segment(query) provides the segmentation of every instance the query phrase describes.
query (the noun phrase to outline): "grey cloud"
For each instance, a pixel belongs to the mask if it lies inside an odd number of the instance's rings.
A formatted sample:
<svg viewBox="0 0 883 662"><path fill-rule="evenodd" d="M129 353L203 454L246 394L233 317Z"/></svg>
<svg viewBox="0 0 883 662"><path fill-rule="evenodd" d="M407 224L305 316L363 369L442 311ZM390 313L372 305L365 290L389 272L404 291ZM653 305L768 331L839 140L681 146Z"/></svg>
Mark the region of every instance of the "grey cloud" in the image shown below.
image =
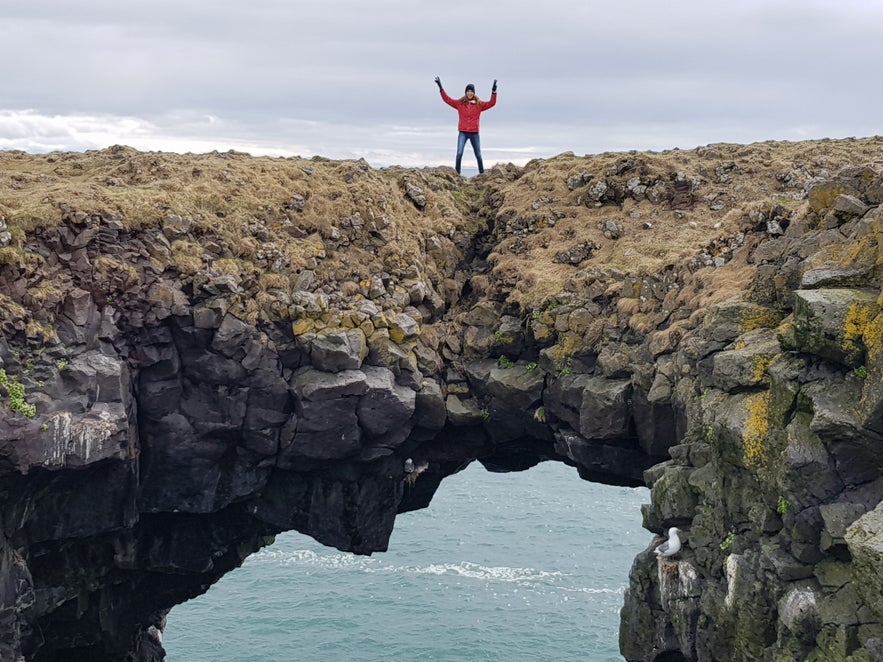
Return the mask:
<svg viewBox="0 0 883 662"><path fill-rule="evenodd" d="M127 121L108 120L119 142L126 142L126 127L143 144L245 146L256 151L288 149L334 157L370 155L374 163L449 162L456 133L456 113L442 104L431 78L440 74L451 94L459 94L467 81L475 83L481 96L487 97L492 79L500 79L500 103L482 118L482 147L499 160L524 159L567 151L688 147L709 142L879 134L880 87L874 83L883 53L883 8L857 0L751 0L724 4L686 0L668 4L650 0L627 0L614 4L566 0L524 1L334 0L294 3L289 0L216 1L5 0L0 11L6 35L0 46L0 79L5 83L0 108L18 112L34 108L37 118L69 116L71 127L87 117L136 118L144 123L136 132ZM80 146L58 122L31 119L23 126L53 126L57 142Z"/></svg>

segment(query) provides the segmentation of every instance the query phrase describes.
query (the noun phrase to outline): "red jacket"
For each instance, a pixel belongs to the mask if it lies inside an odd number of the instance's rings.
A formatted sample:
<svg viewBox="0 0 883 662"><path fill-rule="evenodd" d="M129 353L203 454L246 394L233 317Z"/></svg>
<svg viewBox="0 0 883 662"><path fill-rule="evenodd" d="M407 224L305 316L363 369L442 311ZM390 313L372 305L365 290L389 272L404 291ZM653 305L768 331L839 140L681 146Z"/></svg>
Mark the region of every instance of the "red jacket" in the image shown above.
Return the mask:
<svg viewBox="0 0 883 662"><path fill-rule="evenodd" d="M463 103L458 99L453 99L442 89L440 92L444 102L457 110L459 115L458 131L465 132L475 133L479 132L479 122L481 112L490 108L496 104L497 97L496 93L492 93L490 100L477 103Z"/></svg>

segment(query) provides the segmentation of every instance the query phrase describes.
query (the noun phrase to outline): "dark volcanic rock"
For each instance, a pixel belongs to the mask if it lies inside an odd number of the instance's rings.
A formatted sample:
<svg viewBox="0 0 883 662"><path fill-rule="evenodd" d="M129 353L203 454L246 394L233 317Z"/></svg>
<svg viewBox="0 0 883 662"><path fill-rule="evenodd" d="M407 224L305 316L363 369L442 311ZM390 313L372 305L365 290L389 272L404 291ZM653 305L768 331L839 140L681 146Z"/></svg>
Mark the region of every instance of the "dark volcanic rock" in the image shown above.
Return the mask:
<svg viewBox="0 0 883 662"><path fill-rule="evenodd" d="M808 187L809 205L797 211L781 201L752 200L730 235L714 238L715 259L690 256L653 274L575 266L610 248L584 238L555 247L539 231L557 226L565 240L576 234L567 214L607 208L620 220L602 223L598 241L628 243L627 224L658 227L670 219L634 220L666 201L678 209L670 222L711 223L700 215L736 205L726 184L751 169L725 145L696 151L696 175L651 173L644 158L624 158L591 176L581 164L556 175L568 201L545 194L544 168L497 167L467 193L453 172L396 174L394 186L378 195L367 186L378 176L362 161L339 167L344 194L291 193L261 202L235 247L203 217L162 207L159 224L124 223L118 213L79 211L59 202L61 221L44 223L3 244L0 276L0 660L160 661L164 617L172 606L199 594L283 530L296 529L328 545L362 554L386 550L397 513L427 506L442 480L476 460L492 471L521 471L549 459L569 463L587 480L652 488L643 523L654 532L680 526L686 543L675 558L658 558L648 549L634 560L622 615L621 650L628 660L865 660L878 658L883 632L880 527L883 468L883 334L877 237L883 235L879 173L865 166L848 169L829 182L811 178L801 163L775 181L792 191ZM535 284L506 261L549 249L567 273L564 289L541 302L522 297ZM507 208L497 179L529 186L531 211ZM457 214L470 208L469 222L434 229L425 221L434 210ZM359 205L336 218L306 218L337 198ZM416 215L417 234L401 240L399 214ZM290 256L273 243L283 235L305 239ZM105 181L118 188L131 175L121 170ZM213 219L230 219L219 195ZM137 159L121 147L109 156ZM690 205L674 204L680 189Z"/></svg>

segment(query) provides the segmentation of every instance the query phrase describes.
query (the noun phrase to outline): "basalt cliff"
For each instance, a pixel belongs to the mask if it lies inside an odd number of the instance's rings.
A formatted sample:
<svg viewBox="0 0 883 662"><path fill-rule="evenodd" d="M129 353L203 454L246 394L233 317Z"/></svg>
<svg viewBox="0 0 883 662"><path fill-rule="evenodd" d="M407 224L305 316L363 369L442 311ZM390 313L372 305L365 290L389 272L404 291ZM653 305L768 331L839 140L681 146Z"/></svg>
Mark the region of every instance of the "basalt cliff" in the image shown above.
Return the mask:
<svg viewBox="0 0 883 662"><path fill-rule="evenodd" d="M883 661L883 138L704 146L695 150L558 157L495 168L469 181L448 169L372 168L360 161L255 158L235 153L188 155L145 153L119 146L85 154L0 152L0 660L160 661L165 617L171 607L201 593L281 531L296 529L327 545L362 554L385 551L398 513L426 506L443 479L476 460L492 471L520 471L550 459L573 465L585 480L652 488L642 517L649 532L680 527L686 545L672 558L655 558L652 545L633 562L621 617L620 647L626 661Z"/></svg>

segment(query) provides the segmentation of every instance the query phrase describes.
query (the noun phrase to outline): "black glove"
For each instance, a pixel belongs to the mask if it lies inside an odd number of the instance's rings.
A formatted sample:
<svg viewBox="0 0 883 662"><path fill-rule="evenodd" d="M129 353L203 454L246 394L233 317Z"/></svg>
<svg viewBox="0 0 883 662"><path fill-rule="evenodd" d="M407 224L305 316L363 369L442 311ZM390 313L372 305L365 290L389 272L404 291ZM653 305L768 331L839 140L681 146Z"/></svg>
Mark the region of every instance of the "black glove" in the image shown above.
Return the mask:
<svg viewBox="0 0 883 662"><path fill-rule="evenodd" d="M495 94L497 91L497 79L494 79L492 89L492 94Z"/></svg>
<svg viewBox="0 0 883 662"><path fill-rule="evenodd" d="M440 79L437 75L434 80L437 85L438 85L440 91L441 90L443 89L441 80Z"/></svg>

